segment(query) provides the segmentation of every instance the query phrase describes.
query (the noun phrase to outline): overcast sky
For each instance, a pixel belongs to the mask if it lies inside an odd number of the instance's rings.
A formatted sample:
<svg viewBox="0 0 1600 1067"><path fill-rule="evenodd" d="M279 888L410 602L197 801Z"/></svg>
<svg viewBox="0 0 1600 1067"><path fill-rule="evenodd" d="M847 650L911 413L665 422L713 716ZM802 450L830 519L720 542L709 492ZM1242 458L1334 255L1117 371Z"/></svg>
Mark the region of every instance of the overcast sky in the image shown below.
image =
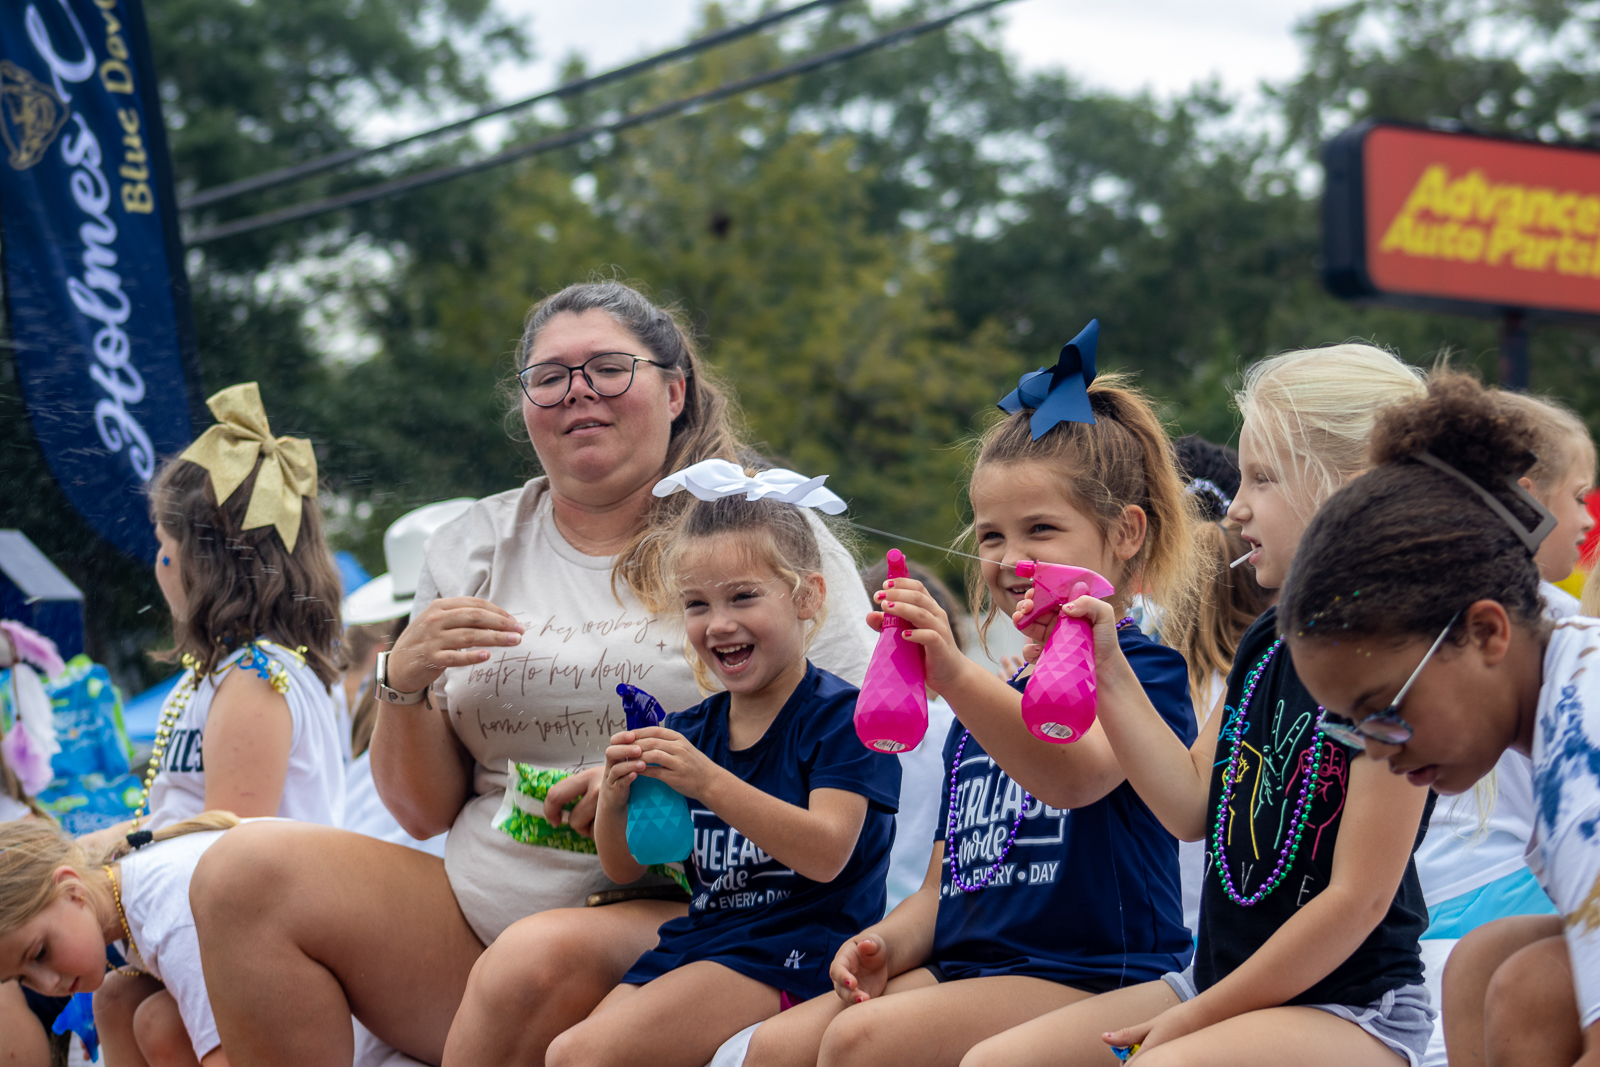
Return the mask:
<svg viewBox="0 0 1600 1067"><path fill-rule="evenodd" d="M1015 0L1000 9L1005 46L1029 68L1061 66L1092 85L1124 91L1148 87L1163 95L1183 90L1197 81L1216 74L1231 89L1248 96L1262 80L1283 80L1298 71L1299 48L1291 30L1298 19L1315 9L1331 6L1332 0ZM536 63L499 71L495 84L502 98L528 94L551 84L560 60L575 51L587 56L591 70L599 70L682 42L693 28L701 0L497 0L502 9L527 20L538 54ZM733 12L751 12L756 6L747 0L730 0ZM879 7L894 7L896 0L874 0Z"/></svg>

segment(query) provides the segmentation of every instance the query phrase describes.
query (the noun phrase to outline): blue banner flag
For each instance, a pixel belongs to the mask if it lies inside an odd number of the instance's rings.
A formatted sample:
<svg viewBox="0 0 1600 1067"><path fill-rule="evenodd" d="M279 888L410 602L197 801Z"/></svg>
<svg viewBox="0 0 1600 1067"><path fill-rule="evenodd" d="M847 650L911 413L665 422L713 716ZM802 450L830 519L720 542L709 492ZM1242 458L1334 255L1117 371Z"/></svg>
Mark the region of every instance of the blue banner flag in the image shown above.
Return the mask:
<svg viewBox="0 0 1600 1067"><path fill-rule="evenodd" d="M19 379L32 426L53 474L73 504L104 537L133 556L149 559L156 549L144 489L161 462L191 441L198 389L193 329L165 137L140 0L5 0L0 3L0 128L6 156L0 167L0 233L8 314Z"/></svg>

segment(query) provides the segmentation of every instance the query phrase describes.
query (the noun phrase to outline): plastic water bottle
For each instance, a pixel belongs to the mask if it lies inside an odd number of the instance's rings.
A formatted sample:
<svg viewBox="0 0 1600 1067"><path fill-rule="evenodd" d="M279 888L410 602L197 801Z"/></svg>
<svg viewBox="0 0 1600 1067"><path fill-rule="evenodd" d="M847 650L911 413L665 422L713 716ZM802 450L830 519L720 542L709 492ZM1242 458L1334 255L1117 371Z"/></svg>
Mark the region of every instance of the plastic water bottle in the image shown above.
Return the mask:
<svg viewBox="0 0 1600 1067"><path fill-rule="evenodd" d="M1045 638L1043 651L1024 689L1021 709L1023 721L1036 738L1053 743L1070 743L1080 739L1093 723L1097 713L1097 687L1092 626L1087 619L1058 616ZM1016 624L1020 631L1037 622L1040 617L1086 594L1104 600L1116 591L1101 575L1085 568L1021 560L1014 566L1019 577L1033 581L1033 610Z"/></svg>
<svg viewBox="0 0 1600 1067"><path fill-rule="evenodd" d="M626 838L629 850L637 862L647 866L680 861L688 857L693 847L693 825L687 802L684 797L667 784L656 779L640 775L631 783ZM627 729L636 730L664 724L667 715L657 700L643 689L620 683L616 690L623 700Z"/></svg>
<svg viewBox="0 0 1600 1067"><path fill-rule="evenodd" d="M879 638L860 689L854 717L856 731L865 745L877 752L898 753L915 748L923 739L928 727L925 653L921 646L906 639L905 631L913 628L909 621L885 612ZM903 553L896 548L887 553L888 578L909 577Z"/></svg>

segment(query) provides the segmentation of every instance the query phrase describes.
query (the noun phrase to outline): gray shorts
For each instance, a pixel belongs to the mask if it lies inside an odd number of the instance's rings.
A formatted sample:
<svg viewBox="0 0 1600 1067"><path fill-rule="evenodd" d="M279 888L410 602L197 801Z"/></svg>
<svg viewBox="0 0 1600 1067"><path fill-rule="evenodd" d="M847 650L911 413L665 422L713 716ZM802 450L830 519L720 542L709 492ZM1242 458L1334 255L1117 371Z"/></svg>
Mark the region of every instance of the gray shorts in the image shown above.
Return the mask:
<svg viewBox="0 0 1600 1067"><path fill-rule="evenodd" d="M1379 1000L1360 1007L1337 1004L1302 1005L1326 1012L1351 1022L1374 1037L1408 1062L1409 1067L1419 1067L1429 1042L1437 1013L1432 1007L1430 995L1425 985L1417 984L1387 991ZM1183 1002L1197 996L1192 964L1187 970L1163 974L1163 979Z"/></svg>

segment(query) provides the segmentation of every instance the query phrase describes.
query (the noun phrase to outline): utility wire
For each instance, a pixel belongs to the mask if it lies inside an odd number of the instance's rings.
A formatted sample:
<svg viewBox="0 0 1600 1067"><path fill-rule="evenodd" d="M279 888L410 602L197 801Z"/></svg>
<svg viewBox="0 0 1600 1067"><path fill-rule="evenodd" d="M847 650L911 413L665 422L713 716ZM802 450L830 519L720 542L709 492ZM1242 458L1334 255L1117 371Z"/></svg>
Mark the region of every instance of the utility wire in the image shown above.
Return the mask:
<svg viewBox="0 0 1600 1067"><path fill-rule="evenodd" d="M532 106L543 101L573 96L753 34L776 24L823 7L835 6L844 0L812 0L784 9L694 40L686 44L600 74L571 81L529 97L484 109L446 124L420 131L377 146L347 149L202 190L178 202L180 209L190 210L204 207L249 193L286 184L422 141L452 134L480 121Z"/></svg>
<svg viewBox="0 0 1600 1067"><path fill-rule="evenodd" d="M958 20L996 8L1010 0L984 0L963 9L745 79L732 82L623 117L612 122L573 129L523 145L510 148L475 161L432 169L359 189L212 226L186 236L185 244L191 247L285 223L302 220L497 167L521 159L581 143L607 133L615 133L863 55L938 30Z"/></svg>

